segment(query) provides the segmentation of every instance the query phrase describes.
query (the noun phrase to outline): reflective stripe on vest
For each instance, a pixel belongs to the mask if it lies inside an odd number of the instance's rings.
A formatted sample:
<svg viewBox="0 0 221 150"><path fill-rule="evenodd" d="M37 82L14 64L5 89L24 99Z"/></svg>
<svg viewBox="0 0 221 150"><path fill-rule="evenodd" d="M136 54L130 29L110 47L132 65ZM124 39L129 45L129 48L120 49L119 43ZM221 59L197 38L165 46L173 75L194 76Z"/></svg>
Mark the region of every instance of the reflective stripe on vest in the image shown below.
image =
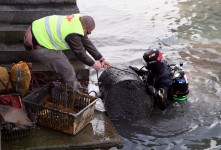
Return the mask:
<svg viewBox="0 0 221 150"><path fill-rule="evenodd" d="M57 16L57 15L45 17L46 18L42 18L33 22L32 27L33 32L36 39L40 45L45 47L49 49L56 50L61 50L70 49L70 48L66 42L64 40L67 35L71 33L76 33L83 36L84 34L83 28L79 19L81 15L77 14L72 14L74 15L64 16Z"/></svg>
<svg viewBox="0 0 221 150"><path fill-rule="evenodd" d="M47 17L45 17L45 28L48 35L50 39L52 44L53 44L57 51L58 50L62 49L63 48L59 46L54 40L52 36L52 35L49 22L49 16ZM61 30L62 16L58 16L57 27L56 26L57 30L56 28L57 32L57 35L61 42L69 49L70 49L70 48L66 42L62 39L61 34Z"/></svg>
<svg viewBox="0 0 221 150"><path fill-rule="evenodd" d="M57 50L62 48L53 40L52 35L50 28L49 21L49 17L46 17L45 20L45 25L46 31L49 37L51 42L54 46L56 49ZM58 26L57 27L58 29Z"/></svg>

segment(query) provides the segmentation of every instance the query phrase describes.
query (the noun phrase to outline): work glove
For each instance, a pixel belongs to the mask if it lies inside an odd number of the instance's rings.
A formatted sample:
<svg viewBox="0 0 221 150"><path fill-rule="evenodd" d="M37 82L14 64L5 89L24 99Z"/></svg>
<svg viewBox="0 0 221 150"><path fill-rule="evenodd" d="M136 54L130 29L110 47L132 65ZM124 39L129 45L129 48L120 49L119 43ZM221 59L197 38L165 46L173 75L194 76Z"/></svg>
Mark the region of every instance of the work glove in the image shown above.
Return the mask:
<svg viewBox="0 0 221 150"><path fill-rule="evenodd" d="M157 96L157 92L155 88L152 86L147 86L147 92L155 97Z"/></svg>

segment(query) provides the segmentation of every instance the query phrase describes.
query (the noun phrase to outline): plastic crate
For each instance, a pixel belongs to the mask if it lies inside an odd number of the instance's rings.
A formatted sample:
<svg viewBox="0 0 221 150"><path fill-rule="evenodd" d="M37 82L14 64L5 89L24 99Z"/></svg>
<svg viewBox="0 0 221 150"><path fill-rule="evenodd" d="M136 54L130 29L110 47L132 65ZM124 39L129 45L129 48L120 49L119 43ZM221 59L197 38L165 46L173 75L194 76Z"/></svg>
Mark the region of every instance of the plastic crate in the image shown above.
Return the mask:
<svg viewBox="0 0 221 150"><path fill-rule="evenodd" d="M82 129L92 120L94 113L95 106L97 99L96 97L93 97L86 94L71 91L61 86L55 88L53 85L47 84L38 90L32 93L27 96L22 100L24 103L27 110L37 115L37 124L54 129L60 131L70 134L75 135Z"/></svg>

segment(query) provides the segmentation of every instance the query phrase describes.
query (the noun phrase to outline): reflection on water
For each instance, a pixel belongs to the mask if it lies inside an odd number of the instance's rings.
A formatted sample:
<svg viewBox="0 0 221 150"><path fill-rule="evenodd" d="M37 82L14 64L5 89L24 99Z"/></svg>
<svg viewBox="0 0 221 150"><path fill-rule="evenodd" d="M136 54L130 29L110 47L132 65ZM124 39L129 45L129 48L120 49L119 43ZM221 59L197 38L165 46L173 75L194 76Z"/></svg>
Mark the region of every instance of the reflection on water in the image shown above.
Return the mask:
<svg viewBox="0 0 221 150"><path fill-rule="evenodd" d="M186 39L201 40L205 41L216 40L220 41L220 35L221 25L220 27L221 21L220 19L221 15L221 8L220 10L221 5L221 1L219 0L212 0L214 1L208 0L189 0L191 1L181 2L177 5L180 9L180 18L175 22L179 22L181 20L186 20L184 24L180 24L178 31L181 36L181 37L185 37Z"/></svg>
<svg viewBox="0 0 221 150"><path fill-rule="evenodd" d="M142 66L142 54L149 48L158 48L162 49L165 58L170 62L176 63L183 62L187 74L190 80L190 93L188 102L182 104L176 103L164 112L155 109L149 119L134 121L113 121L116 127L121 136L125 150L132 149L146 149L150 148L155 149L205 149L220 148L221 142L221 101L221 25L221 0L166 0L151 1L149 0L139 0L139 2L135 0L114 0L110 1L106 0L98 0L90 1L82 0L78 2L79 8L83 14L90 14L95 18L96 24L96 28L90 37L95 44L105 57L113 64L126 64L139 67ZM91 69L91 79L97 81L96 73Z"/></svg>

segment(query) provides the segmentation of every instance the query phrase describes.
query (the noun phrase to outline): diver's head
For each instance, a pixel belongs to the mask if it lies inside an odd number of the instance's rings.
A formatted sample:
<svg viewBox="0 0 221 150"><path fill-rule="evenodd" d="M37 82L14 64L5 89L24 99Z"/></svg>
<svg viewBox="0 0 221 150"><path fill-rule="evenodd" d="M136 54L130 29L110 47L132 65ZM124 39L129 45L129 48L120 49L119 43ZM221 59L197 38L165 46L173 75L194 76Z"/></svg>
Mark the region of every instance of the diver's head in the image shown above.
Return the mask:
<svg viewBox="0 0 221 150"><path fill-rule="evenodd" d="M155 63L156 65L158 61L159 63L162 59L162 54L159 50L155 49L151 49L151 50L146 51L143 56L143 58L146 64L146 67L149 68L150 66L154 66Z"/></svg>

